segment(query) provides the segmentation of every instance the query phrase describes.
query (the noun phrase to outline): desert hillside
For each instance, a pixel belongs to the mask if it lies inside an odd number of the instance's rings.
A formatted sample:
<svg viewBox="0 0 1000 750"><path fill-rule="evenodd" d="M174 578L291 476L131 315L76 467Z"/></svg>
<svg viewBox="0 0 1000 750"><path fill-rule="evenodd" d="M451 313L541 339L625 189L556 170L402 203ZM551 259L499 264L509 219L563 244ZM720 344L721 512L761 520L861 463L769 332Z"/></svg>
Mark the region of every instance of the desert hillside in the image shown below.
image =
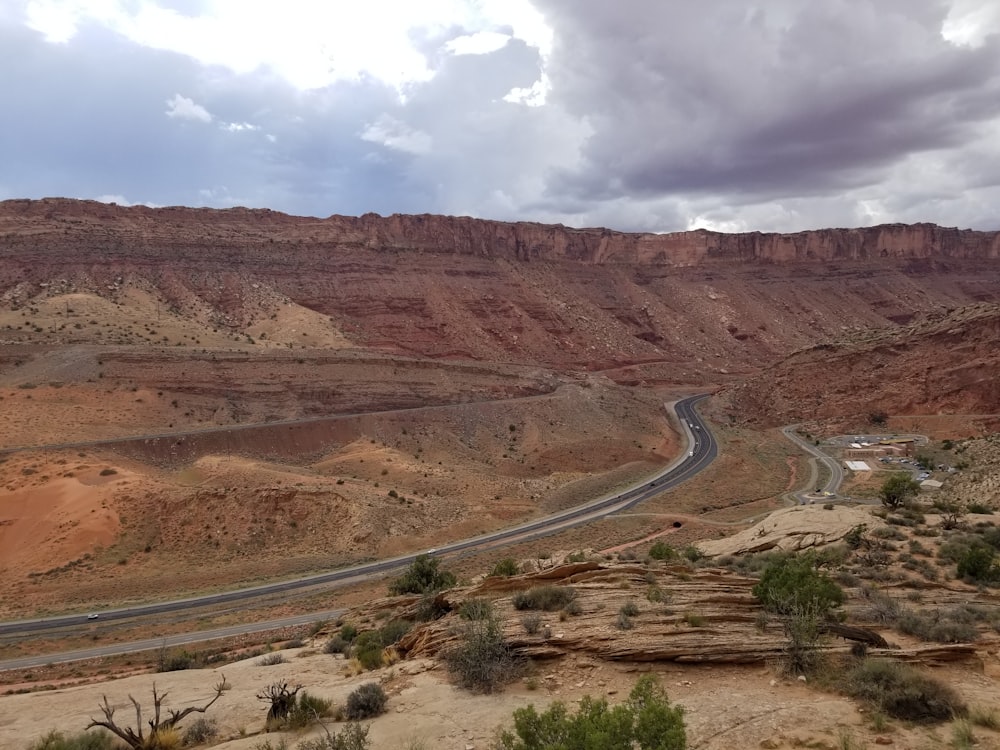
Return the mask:
<svg viewBox="0 0 1000 750"><path fill-rule="evenodd" d="M713 383L756 369L800 348L839 336L846 328L896 326L924 312L999 299L1000 243L996 234L923 225L824 230L790 235L759 234L727 235L702 231L657 235L436 216L293 217L265 210L122 207L91 202L48 199L0 202L0 340L9 343L128 345L200 348L375 349L426 357L540 364L560 369L606 369L645 365L619 374L624 381Z"/></svg>
<svg viewBox="0 0 1000 750"><path fill-rule="evenodd" d="M836 341L815 345L794 354L758 375L729 388L724 396L733 417L773 426L808 419L869 415L878 412L893 414L949 414L988 415L996 413L1000 404L1000 356L996 344L1000 337L1000 307L990 303L926 314L904 326L876 330L854 331Z"/></svg>

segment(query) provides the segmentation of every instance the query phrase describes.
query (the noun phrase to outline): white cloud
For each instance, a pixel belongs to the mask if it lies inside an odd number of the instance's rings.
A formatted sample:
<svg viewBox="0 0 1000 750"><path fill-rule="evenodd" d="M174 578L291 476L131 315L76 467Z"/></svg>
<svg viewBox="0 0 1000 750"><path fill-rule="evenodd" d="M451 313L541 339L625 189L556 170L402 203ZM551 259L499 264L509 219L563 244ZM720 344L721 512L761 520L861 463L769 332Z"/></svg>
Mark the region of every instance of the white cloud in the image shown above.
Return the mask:
<svg viewBox="0 0 1000 750"><path fill-rule="evenodd" d="M513 35L547 54L553 35L529 0L376 0L360 3L285 0L281 3L240 0L209 0L197 15L184 15L154 0L28 0L25 22L51 42L69 42L85 20L101 24L141 45L181 53L208 65L220 65L240 74L267 68L301 90L321 88L337 81L373 78L401 91L409 85L430 80L435 73L415 40L446 34L457 27L465 31L448 49L456 54L481 53L498 50Z"/></svg>
<svg viewBox="0 0 1000 750"><path fill-rule="evenodd" d="M225 123L220 127L227 132L238 132L255 131L260 130L260 127L246 122L233 122L229 123Z"/></svg>
<svg viewBox="0 0 1000 750"><path fill-rule="evenodd" d="M455 38L446 42L445 49L456 55L471 54L487 54L503 48L511 39L511 35L488 31L481 31L476 33Z"/></svg>
<svg viewBox="0 0 1000 750"><path fill-rule="evenodd" d="M175 93L174 97L166 101L168 108L166 111L167 116L171 118L186 119L199 121L207 123L212 121L212 115L202 106L196 103L191 99Z"/></svg>
<svg viewBox="0 0 1000 750"><path fill-rule="evenodd" d="M541 106L545 104L551 87L551 83L547 75L543 73L542 77L530 87L515 87L503 97L504 101L534 107Z"/></svg>
<svg viewBox="0 0 1000 750"><path fill-rule="evenodd" d="M988 35L997 33L1000 28L1000 6L994 2L985 4L978 0L956 0L951 7L941 30L942 37L953 44L961 46L978 47L982 45Z"/></svg>
<svg viewBox="0 0 1000 750"><path fill-rule="evenodd" d="M400 151L413 154L425 154L431 151L432 139L430 135L424 132L410 128L407 124L383 113L375 122L368 125L360 135L363 140L379 144Z"/></svg>

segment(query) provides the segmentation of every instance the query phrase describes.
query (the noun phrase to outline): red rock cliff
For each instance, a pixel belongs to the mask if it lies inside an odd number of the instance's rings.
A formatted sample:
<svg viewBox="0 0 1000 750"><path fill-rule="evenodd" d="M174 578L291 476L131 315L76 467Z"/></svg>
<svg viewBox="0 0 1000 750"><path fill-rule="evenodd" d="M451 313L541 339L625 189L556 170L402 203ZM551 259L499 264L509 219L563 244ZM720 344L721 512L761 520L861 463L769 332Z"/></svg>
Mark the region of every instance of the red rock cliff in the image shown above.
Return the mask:
<svg viewBox="0 0 1000 750"><path fill-rule="evenodd" d="M125 256L134 261L154 250L169 249L177 254L222 259L237 255L244 264L264 257L274 263L277 249L286 260L316 260L331 253L352 251L441 253L514 260L574 261L592 264L630 264L676 266L809 261L853 261L937 258L970 259L1000 258L1000 233L943 228L932 224L888 225L856 229L827 229L788 234L760 233L724 234L702 230L664 234L623 233L601 228L583 229L523 222L509 223L462 217L407 215L315 218L290 216L268 210L123 207L87 201L48 199L0 201L0 252L8 253L29 243L37 251L98 250L106 257Z"/></svg>

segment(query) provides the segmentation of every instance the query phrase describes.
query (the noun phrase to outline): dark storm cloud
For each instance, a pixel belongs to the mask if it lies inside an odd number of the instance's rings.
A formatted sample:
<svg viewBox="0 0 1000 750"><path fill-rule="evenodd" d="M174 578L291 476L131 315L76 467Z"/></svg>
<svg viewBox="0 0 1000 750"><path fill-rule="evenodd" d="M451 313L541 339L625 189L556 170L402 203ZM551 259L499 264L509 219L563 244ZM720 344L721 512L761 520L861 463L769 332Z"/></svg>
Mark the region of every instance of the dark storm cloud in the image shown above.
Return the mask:
<svg viewBox="0 0 1000 750"><path fill-rule="evenodd" d="M1000 115L1000 70L996 37L977 49L954 46L940 36L947 4L931 2L880 2L766 3L756 6L730 0L604 3L597 0L536 0L557 32L552 61L553 101L586 120L592 128L579 169L565 170L552 183L553 190L599 201L625 194L640 196L721 192L748 200L823 193L877 182L887 166L912 153L961 145L980 121Z"/></svg>
<svg viewBox="0 0 1000 750"><path fill-rule="evenodd" d="M266 65L243 73L141 45L88 20L66 43L52 43L0 9L0 66L17 74L0 76L0 198L57 195L85 198L114 195L135 203L262 206L297 214L446 213L654 231L706 226L734 229L788 230L897 221L927 221L987 229L1000 227L1000 46L996 34L977 46L957 46L941 37L950 3L925 0L738 1L534 0L552 28L554 41L550 56L516 38L486 54L456 54L450 42L468 33L460 26L411 33L434 76L396 86L366 75L304 91ZM509 92L532 87L545 73L550 84L545 106L526 106ZM193 16L202 6L192 0L159 4Z"/></svg>

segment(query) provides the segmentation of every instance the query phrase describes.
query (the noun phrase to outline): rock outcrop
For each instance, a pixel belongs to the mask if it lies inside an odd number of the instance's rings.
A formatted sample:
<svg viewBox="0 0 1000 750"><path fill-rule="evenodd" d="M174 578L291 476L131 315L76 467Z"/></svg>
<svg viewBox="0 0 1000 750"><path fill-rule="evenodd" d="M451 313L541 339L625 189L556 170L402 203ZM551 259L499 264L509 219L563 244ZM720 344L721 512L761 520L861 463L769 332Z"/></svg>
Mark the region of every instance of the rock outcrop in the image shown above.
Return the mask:
<svg viewBox="0 0 1000 750"><path fill-rule="evenodd" d="M561 369L605 370L620 383L724 383L852 328L896 328L927 312L980 302L1000 302L1000 234L921 225L821 230L791 234L689 232L645 234L438 216L293 217L267 210L123 207L93 202L49 199L0 202L0 308L17 314L0 327L0 343L148 345L146 331L125 325L153 318L176 328L193 320L199 325L169 345L217 347L220 340L292 348L372 348L420 357L530 363ZM76 304L96 311L73 321L53 317ZM130 314L97 331L118 309Z"/></svg>
<svg viewBox="0 0 1000 750"><path fill-rule="evenodd" d="M726 538L699 542L696 546L705 554L711 556L734 555L772 551L798 551L815 548L838 542L853 529L862 525L872 527L883 526L883 522L873 516L867 508L838 505L829 509L815 505L788 508L773 512L760 522L749 528Z"/></svg>

